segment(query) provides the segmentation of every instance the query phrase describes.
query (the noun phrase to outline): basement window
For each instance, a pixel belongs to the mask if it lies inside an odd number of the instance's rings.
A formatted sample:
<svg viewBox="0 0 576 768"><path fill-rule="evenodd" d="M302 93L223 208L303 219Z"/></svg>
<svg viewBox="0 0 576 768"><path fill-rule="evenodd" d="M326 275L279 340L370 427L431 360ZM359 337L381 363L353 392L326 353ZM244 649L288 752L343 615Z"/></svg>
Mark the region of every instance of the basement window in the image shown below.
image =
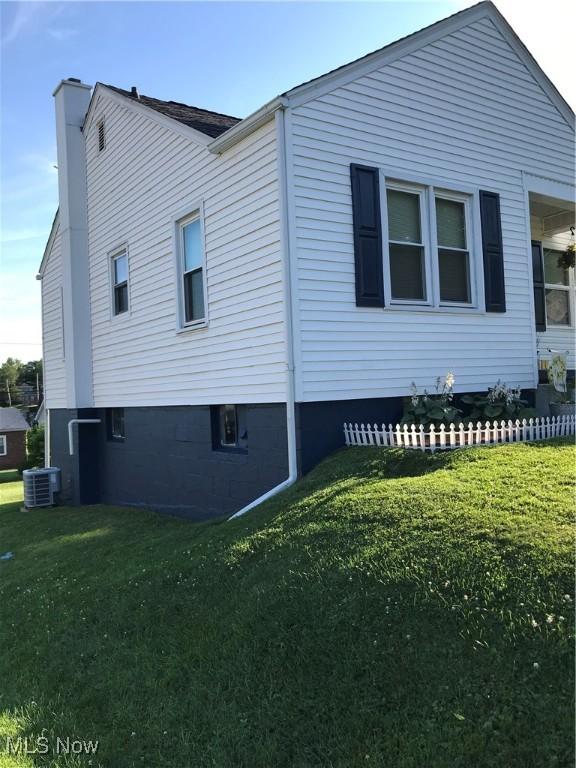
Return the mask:
<svg viewBox="0 0 576 768"><path fill-rule="evenodd" d="M123 441L125 438L125 427L124 408L113 408L108 410L107 417L108 415L108 439L111 441Z"/></svg>
<svg viewBox="0 0 576 768"><path fill-rule="evenodd" d="M106 138L105 123L104 118L97 123L98 151L101 152L105 149L106 145Z"/></svg>
<svg viewBox="0 0 576 768"><path fill-rule="evenodd" d="M247 428L246 405L219 405L211 407L212 435L213 450L243 453L247 452Z"/></svg>

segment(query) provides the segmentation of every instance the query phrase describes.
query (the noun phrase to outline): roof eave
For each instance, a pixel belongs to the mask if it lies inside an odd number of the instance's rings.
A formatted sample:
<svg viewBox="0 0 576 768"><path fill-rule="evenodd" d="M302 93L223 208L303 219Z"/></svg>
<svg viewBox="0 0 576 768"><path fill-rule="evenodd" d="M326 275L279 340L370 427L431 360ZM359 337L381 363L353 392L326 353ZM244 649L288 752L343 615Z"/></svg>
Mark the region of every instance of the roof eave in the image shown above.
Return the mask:
<svg viewBox="0 0 576 768"><path fill-rule="evenodd" d="M267 103L262 107L238 123L220 136L210 141L207 146L208 150L214 154L221 154L233 146L259 128L271 120L275 112L280 109L283 109L289 106L289 99L284 96L278 96Z"/></svg>
<svg viewBox="0 0 576 768"><path fill-rule="evenodd" d="M46 244L41 262L36 277L37 280L42 280L46 266L59 225L59 209L57 209L52 224L49 236Z"/></svg>
<svg viewBox="0 0 576 768"><path fill-rule="evenodd" d="M375 70L458 29L482 18L487 18L496 24L523 61L535 79L547 94L570 127L574 130L574 112L505 18L490 0L484 0L407 36L344 66L299 85L283 94L290 100L291 106L299 106L326 93L344 83Z"/></svg>
<svg viewBox="0 0 576 768"><path fill-rule="evenodd" d="M84 134L88 131L95 114L95 107L98 95L102 92L109 98L117 103L130 108L135 112L139 112L159 124L187 138L191 139L202 146L207 146L213 139L206 134L176 119L162 113L149 106L109 88L104 83L96 83L91 102L89 106L83 128Z"/></svg>

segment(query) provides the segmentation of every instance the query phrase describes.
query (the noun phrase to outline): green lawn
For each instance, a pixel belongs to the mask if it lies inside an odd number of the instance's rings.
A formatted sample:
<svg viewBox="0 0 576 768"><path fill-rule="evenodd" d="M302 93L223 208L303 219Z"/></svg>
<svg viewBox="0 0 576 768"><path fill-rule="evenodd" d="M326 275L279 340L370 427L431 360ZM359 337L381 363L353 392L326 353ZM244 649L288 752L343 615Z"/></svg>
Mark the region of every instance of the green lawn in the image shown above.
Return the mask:
<svg viewBox="0 0 576 768"><path fill-rule="evenodd" d="M289 492L237 521L198 525L139 511L99 507L21 511L21 485L17 482L0 484L0 551L13 550L15 559L0 563L0 744L6 736L47 734L52 749L57 736L100 741L91 766L163 768L349 768L371 766L386 768L525 768L573 765L573 504L574 446L558 442L473 449L435 456L381 449L354 448L335 454ZM0 756L0 766L85 766L89 758Z"/></svg>
<svg viewBox="0 0 576 768"><path fill-rule="evenodd" d="M14 470L0 470L0 484L17 481L19 478L19 474L17 470L13 469Z"/></svg>

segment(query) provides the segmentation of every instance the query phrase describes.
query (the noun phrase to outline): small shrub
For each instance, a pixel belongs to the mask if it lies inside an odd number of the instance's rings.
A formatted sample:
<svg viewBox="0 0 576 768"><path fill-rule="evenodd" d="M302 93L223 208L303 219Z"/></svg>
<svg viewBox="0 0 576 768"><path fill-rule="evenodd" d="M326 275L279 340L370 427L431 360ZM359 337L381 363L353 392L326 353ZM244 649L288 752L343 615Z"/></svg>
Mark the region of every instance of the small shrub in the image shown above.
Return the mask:
<svg viewBox="0 0 576 768"><path fill-rule="evenodd" d="M472 407L468 417L472 420L488 421L497 420L512 420L530 418L535 415L535 411L529 407L526 400L521 399L521 392L519 388L511 388L499 380L495 386L489 389L487 394L465 395L461 398L462 402Z"/></svg>
<svg viewBox="0 0 576 768"><path fill-rule="evenodd" d="M44 426L40 425L36 425L28 432L27 439L27 450L28 456L26 466L29 469L37 467L43 467L45 459L45 433Z"/></svg>
<svg viewBox="0 0 576 768"><path fill-rule="evenodd" d="M419 394L416 385L412 381L410 401L405 407L401 424L428 426L432 424L436 426L447 425L458 421L462 411L453 405L453 388L455 380L454 375L449 372L443 380L438 376L436 383L436 394L431 394L425 389L423 394Z"/></svg>

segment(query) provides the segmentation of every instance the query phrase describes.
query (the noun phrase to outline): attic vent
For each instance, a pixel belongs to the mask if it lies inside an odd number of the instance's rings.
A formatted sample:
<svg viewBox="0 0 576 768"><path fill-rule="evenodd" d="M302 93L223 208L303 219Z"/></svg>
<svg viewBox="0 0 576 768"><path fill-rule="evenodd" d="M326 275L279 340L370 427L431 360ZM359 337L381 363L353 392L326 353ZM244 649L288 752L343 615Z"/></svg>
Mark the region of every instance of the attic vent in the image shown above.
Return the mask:
<svg viewBox="0 0 576 768"><path fill-rule="evenodd" d="M100 120L97 125L98 135L98 147L99 153L103 151L106 145L105 124L104 119Z"/></svg>

